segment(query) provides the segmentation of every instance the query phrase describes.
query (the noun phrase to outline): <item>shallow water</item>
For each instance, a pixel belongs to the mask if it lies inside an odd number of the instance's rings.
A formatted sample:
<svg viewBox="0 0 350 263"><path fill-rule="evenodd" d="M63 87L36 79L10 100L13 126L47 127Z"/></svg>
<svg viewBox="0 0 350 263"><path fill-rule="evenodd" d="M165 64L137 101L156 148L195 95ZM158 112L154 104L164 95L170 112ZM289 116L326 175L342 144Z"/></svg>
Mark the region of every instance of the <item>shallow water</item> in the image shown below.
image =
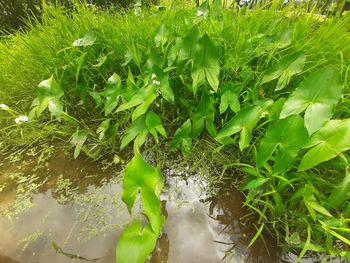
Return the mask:
<svg viewBox="0 0 350 263"><path fill-rule="evenodd" d="M117 165L109 166L105 163L89 161L83 158L73 160L70 155L63 152L46 149L40 152L22 153L25 159L15 156L0 156L0 263L20 262L25 263L36 263L89 262L110 263L115 262L115 249L122 226L130 221L126 208L120 200L121 190L121 174ZM249 249L247 245L256 232L255 224L241 219L249 212L242 207L243 196L232 186L222 190L217 197L208 193L208 182L200 175L187 176L186 171L166 170L166 187L161 197L167 220L157 247L149 261L153 263L167 262L172 263L258 262L279 262L278 256L279 252L274 245L274 240L265 235L264 242L260 239Z"/></svg>

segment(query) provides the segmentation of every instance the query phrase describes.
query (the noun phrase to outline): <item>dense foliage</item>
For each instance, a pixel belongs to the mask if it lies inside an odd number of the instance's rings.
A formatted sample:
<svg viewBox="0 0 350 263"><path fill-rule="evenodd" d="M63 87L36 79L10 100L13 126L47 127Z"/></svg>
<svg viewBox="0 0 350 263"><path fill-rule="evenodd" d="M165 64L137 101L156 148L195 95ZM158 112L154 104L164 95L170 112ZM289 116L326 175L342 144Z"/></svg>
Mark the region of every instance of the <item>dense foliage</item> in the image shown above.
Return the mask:
<svg viewBox="0 0 350 263"><path fill-rule="evenodd" d="M232 157L224 168L235 167L245 173L241 189L246 193L246 205L259 216L259 228L251 243L255 241L264 229L274 234L280 246L299 249L299 260L309 250L348 258L350 205L349 201L350 173L348 164L350 143L349 88L350 52L349 15L326 18L297 7L276 2L253 10L235 8L222 10L220 1L213 1L196 9L173 5L168 10L135 8L128 13L115 13L81 5L68 17L63 10L48 7L45 11L42 23L31 23L29 33L20 33L3 40L0 45L0 64L1 102L11 106L0 114L4 127L0 135L9 142L19 134L25 134L27 138L56 135L69 137L77 157L82 150L94 158L110 147L122 150L133 143L135 156L125 167L123 200L131 213L136 198L139 193L147 223L143 228L140 219L135 219L124 231L118 244L117 255L118 262L142 262L152 252L164 221L161 211L159 196L164 183L160 171L146 162L141 155L142 148L153 143L163 143L169 148L180 149L184 155L190 157L192 144L199 140L209 140L217 145L216 151L232 152ZM21 112L28 112L29 121L13 129L12 116L18 116Z"/></svg>

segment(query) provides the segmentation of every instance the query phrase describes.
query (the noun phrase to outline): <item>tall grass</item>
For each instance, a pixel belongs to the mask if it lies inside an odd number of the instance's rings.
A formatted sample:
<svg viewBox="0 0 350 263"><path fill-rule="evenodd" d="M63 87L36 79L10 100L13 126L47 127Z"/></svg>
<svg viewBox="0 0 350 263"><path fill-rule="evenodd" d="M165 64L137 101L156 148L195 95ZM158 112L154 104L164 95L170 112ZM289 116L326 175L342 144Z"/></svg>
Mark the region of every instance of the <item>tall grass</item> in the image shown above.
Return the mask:
<svg viewBox="0 0 350 263"><path fill-rule="evenodd" d="M340 73L345 86L342 98L335 110L334 118L348 118L350 105L349 95L350 89L349 73L350 69L350 15L326 18L292 5L282 8L281 3L275 1L272 6L264 5L256 9L236 8L224 10L220 20L196 16L197 10L186 7L161 11L154 8L143 10L135 15L133 10L122 12L113 9L103 10L81 4L77 4L74 11L46 6L41 22L34 19L27 23L30 30L3 38L0 43L0 101L21 112L29 112L29 106L37 95L37 85L44 79L49 79L52 74L64 92L63 100L66 111L73 117L67 122L62 122L62 129L71 129L72 121L94 134L97 126L105 117L102 110L98 109L88 92L104 90L108 79L114 72L118 74L124 84L130 70L141 84L143 80L144 69L134 61L123 67L129 51L133 51L134 55L139 51L144 63L151 54L149 47L153 47L154 38L161 24L166 26L171 44L175 42L177 36L184 38L196 24L201 33L207 33L220 52L220 83L233 85L239 95L242 108L250 106L260 98L286 98L309 75L321 67L331 65ZM334 230L342 232L347 239L349 208L332 210L334 221L316 222L316 215L307 215L307 207L300 204L300 199L309 189L311 197L305 203L311 203L320 214L328 216L323 207L317 206L317 201L327 206L327 199L344 177L344 171L349 156L346 152L339 158L306 172L297 172L294 166L289 173L273 174L268 163L263 167L255 167L254 161L258 146L266 131L266 126L276 120L272 119L258 124L253 134L252 144L240 155L238 146L233 146L226 150L235 152L235 160L230 160L226 166L243 165L247 182L257 182L263 184L248 187L246 205L260 216L260 231L264 228L273 233L281 246L286 244L301 249L301 256L310 250L345 256L346 248L333 250L332 245L344 239L337 237ZM168 74L176 97L176 104L154 103L152 110L161 115L162 124L171 135L189 117L193 120L193 108L199 105L201 100L199 94L193 94L185 87L186 81L180 81L170 67ZM306 64L301 73L294 76L283 91L275 92L276 82L261 83L265 73L283 57L297 52L303 52L306 56ZM72 43L92 30L97 37L94 45L73 48ZM131 113L123 111L120 115L113 115L123 134L130 123ZM215 124L220 130L234 113L216 114ZM89 133L78 129L73 138L81 149ZM207 94L207 98L216 108L221 90ZM158 114L150 115L159 129ZM169 55L160 47L163 61ZM79 92L81 85L87 90L86 94ZM43 118L40 122L47 123L50 118ZM97 65L106 56L104 63Z"/></svg>

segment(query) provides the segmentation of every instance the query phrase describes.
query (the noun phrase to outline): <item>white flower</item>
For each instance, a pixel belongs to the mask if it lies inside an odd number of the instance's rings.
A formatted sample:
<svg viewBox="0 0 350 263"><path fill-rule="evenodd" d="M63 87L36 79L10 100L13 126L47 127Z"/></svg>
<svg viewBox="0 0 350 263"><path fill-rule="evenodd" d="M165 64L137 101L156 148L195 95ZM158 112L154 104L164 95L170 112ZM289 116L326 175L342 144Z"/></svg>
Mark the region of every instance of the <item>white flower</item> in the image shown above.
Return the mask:
<svg viewBox="0 0 350 263"><path fill-rule="evenodd" d="M139 7L135 7L134 11L134 15L139 16L141 13L141 8Z"/></svg>
<svg viewBox="0 0 350 263"><path fill-rule="evenodd" d="M152 72L151 78L152 76L152 80L157 79L157 75L153 73Z"/></svg>
<svg viewBox="0 0 350 263"><path fill-rule="evenodd" d="M9 107L8 106L4 104L0 104L0 108L1 110L5 110L5 111L9 110Z"/></svg>
<svg viewBox="0 0 350 263"><path fill-rule="evenodd" d="M17 117L14 121L18 124L20 124L24 122L28 122L29 120L30 119L26 116L21 116Z"/></svg>
<svg viewBox="0 0 350 263"><path fill-rule="evenodd" d="M159 81L155 79L154 78L153 83L154 85L159 86L160 85L160 81Z"/></svg>
<svg viewBox="0 0 350 263"><path fill-rule="evenodd" d="M204 16L206 16L206 12L199 10L198 10L196 14L197 17Z"/></svg>

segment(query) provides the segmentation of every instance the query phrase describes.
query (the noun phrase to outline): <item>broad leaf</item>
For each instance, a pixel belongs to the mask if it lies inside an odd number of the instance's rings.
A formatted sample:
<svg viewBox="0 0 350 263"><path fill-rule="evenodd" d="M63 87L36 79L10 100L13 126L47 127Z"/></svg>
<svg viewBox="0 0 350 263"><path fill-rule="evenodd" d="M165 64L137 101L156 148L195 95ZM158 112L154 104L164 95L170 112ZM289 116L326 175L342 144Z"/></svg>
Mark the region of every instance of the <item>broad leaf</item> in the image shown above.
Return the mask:
<svg viewBox="0 0 350 263"><path fill-rule="evenodd" d="M169 33L165 25L166 24L161 24L157 31L156 35L154 39L154 43L155 43L157 47L163 47L167 42L169 37Z"/></svg>
<svg viewBox="0 0 350 263"><path fill-rule="evenodd" d="M105 116L106 116L112 112L117 106L119 101L119 97L120 97L122 93L121 86L121 80L118 74L114 73L108 80L106 89L104 92L104 96L106 97L105 102L104 108L105 112Z"/></svg>
<svg viewBox="0 0 350 263"><path fill-rule="evenodd" d="M161 124L161 120L159 116L155 113L151 111L151 112L148 113L146 119L146 125L148 130L153 136L157 143L158 143L158 137L157 132L158 132L165 137L167 136L166 132Z"/></svg>
<svg viewBox="0 0 350 263"><path fill-rule="evenodd" d="M191 146L192 145L192 141L191 122L189 118L183 125L176 130L173 138L171 146L175 148L181 147L181 148L183 155L187 157L189 155Z"/></svg>
<svg viewBox="0 0 350 263"><path fill-rule="evenodd" d="M229 89L225 91L224 92L221 97L220 108L220 114L222 114L230 107L231 110L236 113L240 110L240 105L238 95L233 91Z"/></svg>
<svg viewBox="0 0 350 263"><path fill-rule="evenodd" d="M37 111L38 115L40 115L49 105L49 110L53 116L55 116L59 118L63 109L63 107L59 101L59 99L65 94L60 86L56 81L52 75L51 78L48 79L41 82L38 86L37 92L38 94L38 102L39 100Z"/></svg>
<svg viewBox="0 0 350 263"><path fill-rule="evenodd" d="M191 75L193 80L193 92L196 93L199 86L205 83L206 79L214 91L217 91L219 83L219 74L220 70L219 63L219 56L217 48L214 45L206 33L198 42L198 47L196 50L195 57L194 61Z"/></svg>
<svg viewBox="0 0 350 263"><path fill-rule="evenodd" d="M214 101L213 97L208 94L207 92L203 92L197 108L193 115L192 120L192 127L193 135L194 137L198 137L201 133L203 129L205 124L208 131L212 136L216 136L216 132L214 127L215 109Z"/></svg>
<svg viewBox="0 0 350 263"><path fill-rule="evenodd" d="M279 118L284 118L291 115L302 113L305 109L305 125L310 135L312 134L322 127L326 121L330 119L332 115L332 108L338 101L342 92L343 84L339 72L332 67L326 67L312 74L302 82L286 101Z"/></svg>
<svg viewBox="0 0 350 263"><path fill-rule="evenodd" d="M343 180L340 184L336 186L329 197L327 201L327 205L331 208L337 208L342 205L345 204L348 199L348 198L350 191L350 174L349 167L347 167L346 170L346 174Z"/></svg>
<svg viewBox="0 0 350 263"><path fill-rule="evenodd" d="M125 169L123 181L123 187L122 200L127 206L130 213L135 201L136 197L140 193L144 211L150 223L153 232L159 235L162 226L164 222L164 219L161 213L161 204L159 196L164 184L164 179L160 172L159 168L156 168L147 163L139 153L136 153L134 157L127 165Z"/></svg>
<svg viewBox="0 0 350 263"><path fill-rule="evenodd" d="M190 33L184 38L182 43L182 47L180 50L178 57L178 62L182 62L186 60L190 60L193 62L195 59L195 55L197 51L198 47L198 42L200 39L198 28L196 26L192 28Z"/></svg>
<svg viewBox="0 0 350 263"><path fill-rule="evenodd" d="M144 142L145 137L147 136L148 130L145 123L145 116L141 116L141 117L134 121L131 126L127 129L122 139L120 148L122 149L126 146L133 140L137 137L139 137L137 148L143 144Z"/></svg>
<svg viewBox="0 0 350 263"><path fill-rule="evenodd" d="M262 84L269 82L275 79L279 79L277 85L275 89L277 91L283 89L289 82L292 76L297 74L300 73L303 69L305 64L305 60L306 58L305 54L301 52L296 52L298 53L291 54L284 57L275 65L265 73L264 77L262 81Z"/></svg>
<svg viewBox="0 0 350 263"><path fill-rule="evenodd" d="M73 134L70 142L75 146L74 155L74 159L76 159L79 155L81 151L82 147L86 140L88 134L86 130L77 129L77 131Z"/></svg>
<svg viewBox="0 0 350 263"><path fill-rule="evenodd" d="M75 40L72 45L77 47L80 46L90 46L94 44L97 38L94 32L92 31L90 31L82 38Z"/></svg>
<svg viewBox="0 0 350 263"><path fill-rule="evenodd" d="M261 167L270 159L274 152L276 152L274 160L274 164L273 168L274 172L282 173L286 171L290 166L292 162L296 157L300 149L306 144L309 137L304 125L303 119L297 115L293 115L289 117L278 121L276 123L269 127L261 141L258 151L257 158L257 165Z"/></svg>
<svg viewBox="0 0 350 263"><path fill-rule="evenodd" d="M343 120L331 120L327 122L325 126L311 136L310 142L304 148L311 148L303 157L299 167L299 171L303 171L311 168L325 161L327 161L350 149L350 119Z"/></svg>
<svg viewBox="0 0 350 263"><path fill-rule="evenodd" d="M148 223L143 229L141 220L135 220L128 226L124 229L118 241L116 255L116 263L144 263L148 256L151 254L155 247L157 242L158 236L157 234L153 232L151 227Z"/></svg>
<svg viewBox="0 0 350 263"><path fill-rule="evenodd" d="M251 133L254 128L259 120L262 114L273 102L269 100L261 102L261 106L257 105L253 105L248 107L241 110L233 117L231 119L218 134L215 139L222 142L224 138L229 137L239 132L241 133L241 137L239 143L240 149L242 150L248 146L251 138Z"/></svg>
<svg viewBox="0 0 350 263"><path fill-rule="evenodd" d="M137 93L127 102L119 106L116 112L124 111L126 110L137 106L140 105L139 107L135 109L132 115L132 120L134 121L140 116L144 114L155 99L157 97L157 93L153 85L151 85L146 87L139 89Z"/></svg>

